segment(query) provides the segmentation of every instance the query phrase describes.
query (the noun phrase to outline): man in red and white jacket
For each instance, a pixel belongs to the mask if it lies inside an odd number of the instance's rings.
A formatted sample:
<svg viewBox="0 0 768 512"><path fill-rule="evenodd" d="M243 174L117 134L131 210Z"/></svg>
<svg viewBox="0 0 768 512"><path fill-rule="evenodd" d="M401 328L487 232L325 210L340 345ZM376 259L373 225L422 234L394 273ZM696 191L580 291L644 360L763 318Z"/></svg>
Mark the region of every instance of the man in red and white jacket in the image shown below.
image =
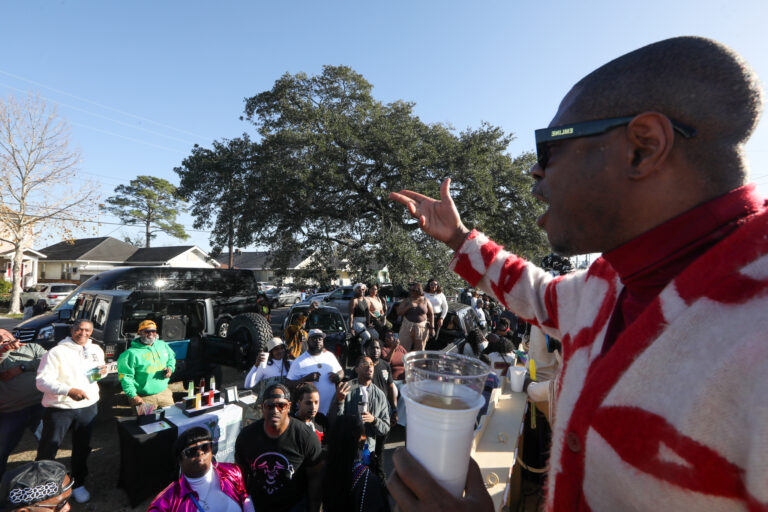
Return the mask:
<svg viewBox="0 0 768 512"><path fill-rule="evenodd" d="M554 249L561 254L604 253L587 270L555 278L464 225L450 197L449 180L444 181L439 201L408 190L389 197L404 204L423 230L457 252L450 266L471 285L492 293L515 313L563 342L563 366L555 387L555 412L546 502L546 510L768 510L768 212L766 204L748 183L743 147L757 123L762 107L762 92L756 77L736 54L719 43L701 38L679 37L646 46L606 64L577 83L566 96L548 129L536 131L538 160L530 170L536 182L532 194L549 205L538 221ZM493 507L475 465L471 466L463 499L447 496L403 449L394 455L395 471L387 486L402 510L489 510Z"/></svg>

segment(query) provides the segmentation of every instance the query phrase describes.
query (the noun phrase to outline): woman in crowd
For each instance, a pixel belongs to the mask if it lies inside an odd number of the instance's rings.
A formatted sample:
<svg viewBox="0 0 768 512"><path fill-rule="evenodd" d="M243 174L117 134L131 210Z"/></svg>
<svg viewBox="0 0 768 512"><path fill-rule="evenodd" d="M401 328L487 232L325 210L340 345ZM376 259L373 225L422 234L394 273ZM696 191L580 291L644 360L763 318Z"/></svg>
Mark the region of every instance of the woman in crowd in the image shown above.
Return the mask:
<svg viewBox="0 0 768 512"><path fill-rule="evenodd" d="M382 482L361 460L361 451L366 439L363 424L359 416L353 415L338 416L330 429L328 437L328 453L325 471L323 506L325 512L385 512L390 510L386 491Z"/></svg>
<svg viewBox="0 0 768 512"><path fill-rule="evenodd" d="M379 288L377 284L373 283L368 290L368 294L366 298L368 305L372 321L380 335L387 326L386 312L386 304L378 295Z"/></svg>
<svg viewBox="0 0 768 512"><path fill-rule="evenodd" d="M298 385L295 392L294 403L295 417L304 422L316 433L321 443L325 444L324 439L327 426L327 420L325 414L319 412L319 405L320 399L318 390L312 383L306 382Z"/></svg>
<svg viewBox="0 0 768 512"><path fill-rule="evenodd" d="M366 329L371 325L371 314L368 302L364 295L365 295L367 288L365 284L358 283L353 286L354 296L350 301L348 308L349 318L349 326L351 331L355 331L355 324L358 323L362 324L363 328Z"/></svg>
<svg viewBox="0 0 768 512"><path fill-rule="evenodd" d="M425 296L429 301L431 303L435 319L435 329L434 338L438 335L444 319L448 312L448 305L446 297L442 291L442 289L435 279L431 278L427 283L427 287L425 292Z"/></svg>
<svg viewBox="0 0 768 512"><path fill-rule="evenodd" d="M258 363L253 366L247 375L244 382L244 388L249 389L254 388L261 383L260 389L277 382L284 383L287 375L290 368L291 360L286 352L285 346L282 340L277 337L273 337L267 344L267 352L262 352Z"/></svg>
<svg viewBox="0 0 768 512"><path fill-rule="evenodd" d="M424 350L427 340L430 335L434 335L434 316L431 304L425 297L421 284L416 282L409 283L409 296L397 305L397 313L403 317L402 323L399 333L400 342L406 351L417 350Z"/></svg>
<svg viewBox="0 0 768 512"><path fill-rule="evenodd" d="M206 428L197 426L183 432L174 442L174 453L179 463L181 475L178 480L171 484L157 496L148 508L148 512L254 512L254 507L246 491L243 477L240 469L234 464L213 462L211 432Z"/></svg>
<svg viewBox="0 0 768 512"><path fill-rule="evenodd" d="M307 350L307 346L308 334L305 327L307 316L303 314L299 314L294 318L292 323L285 329L283 337L286 341L286 349L289 356L294 360Z"/></svg>
<svg viewBox="0 0 768 512"><path fill-rule="evenodd" d="M402 346L394 332L389 330L384 333L384 341L381 354L381 358L388 362L391 368L393 380L400 380L404 379L404 363L403 359L407 352Z"/></svg>

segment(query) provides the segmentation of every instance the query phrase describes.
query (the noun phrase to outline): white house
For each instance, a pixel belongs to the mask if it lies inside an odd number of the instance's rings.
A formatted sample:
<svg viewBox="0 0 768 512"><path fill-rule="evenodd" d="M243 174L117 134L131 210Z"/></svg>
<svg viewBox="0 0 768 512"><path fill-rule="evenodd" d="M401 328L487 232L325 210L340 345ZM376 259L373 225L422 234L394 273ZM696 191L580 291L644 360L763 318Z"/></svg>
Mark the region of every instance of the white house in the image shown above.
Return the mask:
<svg viewBox="0 0 768 512"><path fill-rule="evenodd" d="M28 287L37 284L39 276L39 259L46 259L46 255L33 249L28 249L23 252L22 261L22 287ZM0 242L0 264L4 270L4 281L12 282L12 268L15 250L11 244L6 242Z"/></svg>
<svg viewBox="0 0 768 512"><path fill-rule="evenodd" d="M166 247L139 248L111 237L99 237L60 242L39 251L46 259L44 263L40 263L39 281L44 282L65 281L82 282L101 272L123 266L148 266L163 265L177 267L219 267L219 263L212 259L203 251L195 245Z"/></svg>

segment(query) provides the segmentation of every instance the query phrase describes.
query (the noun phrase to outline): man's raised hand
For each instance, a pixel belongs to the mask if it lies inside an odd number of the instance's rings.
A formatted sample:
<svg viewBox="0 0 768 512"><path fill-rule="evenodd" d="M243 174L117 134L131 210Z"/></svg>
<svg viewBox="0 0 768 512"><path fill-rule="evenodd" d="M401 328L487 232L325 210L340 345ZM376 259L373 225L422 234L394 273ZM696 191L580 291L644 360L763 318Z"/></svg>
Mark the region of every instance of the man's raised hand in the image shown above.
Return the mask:
<svg viewBox="0 0 768 512"><path fill-rule="evenodd" d="M435 239L443 242L455 251L459 249L469 231L461 221L460 216L450 195L450 178L446 178L441 185L440 194L440 201L409 190L402 190L398 193L394 192L390 193L389 198L406 206L411 216L417 219L422 230Z"/></svg>

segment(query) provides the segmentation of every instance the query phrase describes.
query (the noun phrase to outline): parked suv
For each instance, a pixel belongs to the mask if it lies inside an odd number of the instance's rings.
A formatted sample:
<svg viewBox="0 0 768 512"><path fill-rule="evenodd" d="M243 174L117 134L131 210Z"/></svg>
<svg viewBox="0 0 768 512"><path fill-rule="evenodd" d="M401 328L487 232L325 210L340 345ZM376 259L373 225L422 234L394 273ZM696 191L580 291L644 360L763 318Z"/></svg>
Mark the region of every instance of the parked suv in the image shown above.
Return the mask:
<svg viewBox="0 0 768 512"><path fill-rule="evenodd" d="M78 285L64 282L58 282L54 283L40 283L32 287L27 288L22 292L20 297L22 306L24 306L28 300L32 299L36 302L41 299L45 300L47 305L51 308L57 306L61 301L65 299L68 294L78 287Z"/></svg>
<svg viewBox="0 0 768 512"><path fill-rule="evenodd" d="M335 355L342 367L346 367L348 363L353 363L348 361L348 348L350 335L347 323L341 314L336 308L328 306L321 306L313 311L307 318L305 325L305 330L318 329L322 330L326 336L324 343L324 347ZM307 315L310 305L298 304L291 307L283 323L283 330L295 320L301 314Z"/></svg>
<svg viewBox="0 0 768 512"><path fill-rule="evenodd" d="M339 310L339 311L346 320L349 316L349 303L354 297L354 293L353 286L343 286L335 289L331 292L323 299L323 304L334 307Z"/></svg>
<svg viewBox="0 0 768 512"><path fill-rule="evenodd" d="M428 341L426 349L431 350L441 350L452 351L459 345L465 340L468 333L475 328L481 329L485 332L481 327L479 318L476 311L470 306L461 303L453 302L448 302L448 312L439 331L437 339Z"/></svg>
<svg viewBox="0 0 768 512"><path fill-rule="evenodd" d="M216 333L225 338L228 325L237 314L257 311L258 286L252 271L236 269L158 267L121 267L101 273L89 279L66 296L53 311L31 318L17 325L14 331L15 336L24 342L36 341L49 348L68 335L68 326L64 325L70 314L63 312L74 308L79 295L86 290L168 291L178 290L214 292L214 316L216 320Z"/></svg>

